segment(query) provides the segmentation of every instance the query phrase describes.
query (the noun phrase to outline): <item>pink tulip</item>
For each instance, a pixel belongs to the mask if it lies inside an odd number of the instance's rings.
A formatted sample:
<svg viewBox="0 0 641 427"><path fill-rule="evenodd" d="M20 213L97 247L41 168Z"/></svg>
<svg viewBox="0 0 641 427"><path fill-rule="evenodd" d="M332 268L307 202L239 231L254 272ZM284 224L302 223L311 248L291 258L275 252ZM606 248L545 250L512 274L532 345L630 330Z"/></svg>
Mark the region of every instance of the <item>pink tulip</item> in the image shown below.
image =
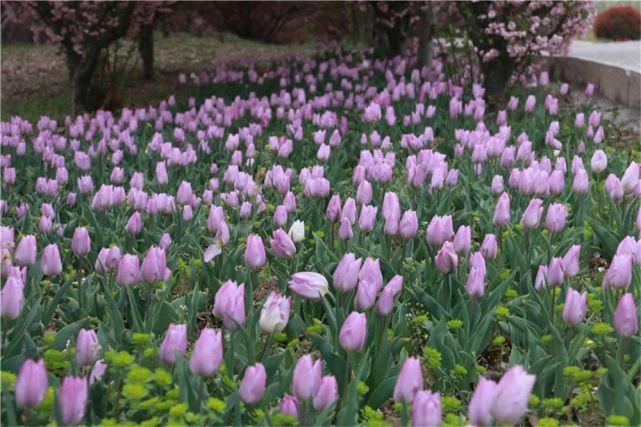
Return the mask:
<svg viewBox="0 0 641 427"><path fill-rule="evenodd" d="M242 401L248 404L253 404L259 402L263 397L265 392L267 377L265 369L262 363L256 363L255 365L249 366L246 370L238 390L239 395Z"/></svg>
<svg viewBox="0 0 641 427"><path fill-rule="evenodd" d="M627 337L635 335L638 331L638 317L634 297L632 293L625 293L620 299L615 310L613 323L615 330L620 336Z"/></svg>
<svg viewBox="0 0 641 427"><path fill-rule="evenodd" d="M320 359L312 363L312 357L308 354L299 358L294 368L292 383L292 391L295 397L302 401L308 400L315 396L320 386L322 379L322 367Z"/></svg>
<svg viewBox="0 0 641 427"><path fill-rule="evenodd" d="M249 268L254 269L260 269L266 262L266 255L263 242L261 238L254 234L250 234L247 239L247 243L246 250L244 256L245 265Z"/></svg>
<svg viewBox="0 0 641 427"><path fill-rule="evenodd" d="M402 367L396 382L393 394L394 399L398 402L403 401L407 403L412 403L417 393L423 389L423 378L421 365L419 359L411 357L406 359Z"/></svg>
<svg viewBox="0 0 641 427"><path fill-rule="evenodd" d="M186 353L187 345L187 324L170 324L166 334L161 345L159 354L162 361L166 363L172 364L176 362L177 355L183 355Z"/></svg>
<svg viewBox="0 0 641 427"><path fill-rule="evenodd" d="M361 258L357 259L353 253L346 253L338 264L333 275L333 286L340 292L347 292L354 289L358 283L358 276L362 262Z"/></svg>
<svg viewBox="0 0 641 427"><path fill-rule="evenodd" d="M88 398L88 388L87 379L80 377L76 377L66 376L63 380L58 392L58 402L60 409L62 424L67 425L80 424L85 415Z"/></svg>
<svg viewBox="0 0 641 427"><path fill-rule="evenodd" d="M323 411L327 407L331 405L337 401L339 395L338 392L338 387L336 378L330 375L322 377L318 390L313 398L313 406L315 410L319 411Z"/></svg>
<svg viewBox="0 0 641 427"><path fill-rule="evenodd" d="M367 321L365 313L352 312L346 319L341 328L339 335L339 341L343 350L350 352L359 352L362 350L365 343L367 330Z"/></svg>
<svg viewBox="0 0 641 427"><path fill-rule="evenodd" d="M508 370L503 376L496 387L495 396L491 408L491 414L493 419L500 423L516 424L526 412L530 394L536 380L536 376L527 374L521 365L516 365Z"/></svg>
<svg viewBox="0 0 641 427"><path fill-rule="evenodd" d="M211 328L204 328L201 332L199 337L194 344L192 354L189 363L190 368L193 373L202 377L210 377L216 373L222 364L223 358L223 341L221 332Z"/></svg>
<svg viewBox="0 0 641 427"><path fill-rule="evenodd" d="M37 362L31 359L26 359L23 363L18 373L15 385L15 398L16 402L19 407L36 407L42 402L46 394L48 386L48 382L47 373L43 359L38 360Z"/></svg>
<svg viewBox="0 0 641 427"><path fill-rule="evenodd" d="M583 321L587 312L587 292L580 293L572 288L568 288L568 292L566 298L563 310L563 318L566 323L575 326Z"/></svg>
<svg viewBox="0 0 641 427"><path fill-rule="evenodd" d="M245 287L243 283L239 285L234 281L226 281L216 292L214 304L212 312L214 316L222 320L227 329L236 329L236 324L245 325Z"/></svg>
<svg viewBox="0 0 641 427"><path fill-rule="evenodd" d="M481 377L477 386L471 397L468 409L468 416L472 424L476 426L490 426L492 422L491 408L495 397L497 387L497 383L491 380Z"/></svg>
<svg viewBox="0 0 641 427"><path fill-rule="evenodd" d="M440 396L438 392L433 393L430 391L419 390L414 399L412 407L412 425L415 427L437 427L441 425L442 419Z"/></svg>

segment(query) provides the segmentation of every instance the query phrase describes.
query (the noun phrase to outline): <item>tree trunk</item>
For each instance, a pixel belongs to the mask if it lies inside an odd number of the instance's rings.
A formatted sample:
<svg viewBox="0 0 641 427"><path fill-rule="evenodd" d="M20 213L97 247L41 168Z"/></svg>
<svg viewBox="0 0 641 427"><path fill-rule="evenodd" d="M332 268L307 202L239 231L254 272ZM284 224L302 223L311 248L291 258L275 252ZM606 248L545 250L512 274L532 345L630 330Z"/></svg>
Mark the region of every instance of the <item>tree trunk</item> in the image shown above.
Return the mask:
<svg viewBox="0 0 641 427"><path fill-rule="evenodd" d="M143 71L142 75L145 80L151 80L154 76L154 50L153 25L145 25L141 27L138 40L138 48L141 58Z"/></svg>
<svg viewBox="0 0 641 427"><path fill-rule="evenodd" d="M389 51L388 52L390 57L396 56L402 54L403 42L403 32L400 23L396 23L395 25L387 29L387 33L388 45Z"/></svg>
<svg viewBox="0 0 641 427"><path fill-rule="evenodd" d="M419 28L419 43L417 55L419 68L430 67L432 63L433 55L433 48L432 44L433 34L433 18L431 6L428 3L421 12Z"/></svg>
<svg viewBox="0 0 641 427"><path fill-rule="evenodd" d="M490 104L502 101L505 95L505 90L514 71L514 63L508 58L499 58L488 63L481 62L481 68L484 78L484 86L486 90L486 96Z"/></svg>
<svg viewBox="0 0 641 427"><path fill-rule="evenodd" d="M71 114L75 116L85 111L93 109L92 100L92 89L91 85L92 81L100 55L100 50L95 49L90 53L88 53L85 57L81 57L74 52L67 54L67 66L69 71L71 95Z"/></svg>

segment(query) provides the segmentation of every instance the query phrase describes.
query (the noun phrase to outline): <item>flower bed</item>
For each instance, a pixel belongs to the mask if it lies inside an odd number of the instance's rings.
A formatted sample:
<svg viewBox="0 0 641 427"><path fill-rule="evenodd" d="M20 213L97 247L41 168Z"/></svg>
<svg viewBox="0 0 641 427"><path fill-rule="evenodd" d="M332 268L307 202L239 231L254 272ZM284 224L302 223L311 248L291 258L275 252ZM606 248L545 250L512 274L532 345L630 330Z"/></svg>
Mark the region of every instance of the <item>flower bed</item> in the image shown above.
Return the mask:
<svg viewBox="0 0 641 427"><path fill-rule="evenodd" d="M219 68L199 90L203 96L183 104L173 98L145 109L82 116L59 123L43 116L36 125L18 118L2 124L2 393L3 424L62 424L318 425L393 424L435 425L544 424L639 424L639 347L637 301L641 292L641 224L639 164L610 149L599 113L587 105L572 110L563 102L569 87L550 84L544 73L536 86L517 92L495 112L485 105L482 86L458 87L447 83L437 62L433 69L413 70L413 58L381 61L358 52L302 59L268 70Z"/></svg>

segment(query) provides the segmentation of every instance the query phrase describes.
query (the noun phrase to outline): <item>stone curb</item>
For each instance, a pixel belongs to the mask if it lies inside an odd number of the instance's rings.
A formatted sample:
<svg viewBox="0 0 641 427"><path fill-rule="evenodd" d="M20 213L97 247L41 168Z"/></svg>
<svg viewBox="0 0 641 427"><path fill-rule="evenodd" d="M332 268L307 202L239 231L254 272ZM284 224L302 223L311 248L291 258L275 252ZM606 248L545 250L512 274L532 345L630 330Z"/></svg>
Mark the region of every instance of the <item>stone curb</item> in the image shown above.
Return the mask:
<svg viewBox="0 0 641 427"><path fill-rule="evenodd" d="M572 57L548 57L544 59L551 78L574 85L584 86L588 83L593 83L595 87L595 94L615 103L632 109L641 110L641 73L635 71L593 61Z"/></svg>

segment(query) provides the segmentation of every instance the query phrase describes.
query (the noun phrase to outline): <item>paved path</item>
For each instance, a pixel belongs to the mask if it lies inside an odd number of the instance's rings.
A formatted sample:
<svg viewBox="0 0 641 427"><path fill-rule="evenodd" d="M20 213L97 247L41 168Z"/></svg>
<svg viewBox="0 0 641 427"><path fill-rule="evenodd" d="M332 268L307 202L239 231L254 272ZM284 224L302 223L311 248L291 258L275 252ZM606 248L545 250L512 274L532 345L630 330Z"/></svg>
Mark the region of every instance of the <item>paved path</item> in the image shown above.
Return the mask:
<svg viewBox="0 0 641 427"><path fill-rule="evenodd" d="M567 56L579 58L603 63L641 72L641 41L633 41L602 43L598 43L576 40L571 43L569 52Z"/></svg>

